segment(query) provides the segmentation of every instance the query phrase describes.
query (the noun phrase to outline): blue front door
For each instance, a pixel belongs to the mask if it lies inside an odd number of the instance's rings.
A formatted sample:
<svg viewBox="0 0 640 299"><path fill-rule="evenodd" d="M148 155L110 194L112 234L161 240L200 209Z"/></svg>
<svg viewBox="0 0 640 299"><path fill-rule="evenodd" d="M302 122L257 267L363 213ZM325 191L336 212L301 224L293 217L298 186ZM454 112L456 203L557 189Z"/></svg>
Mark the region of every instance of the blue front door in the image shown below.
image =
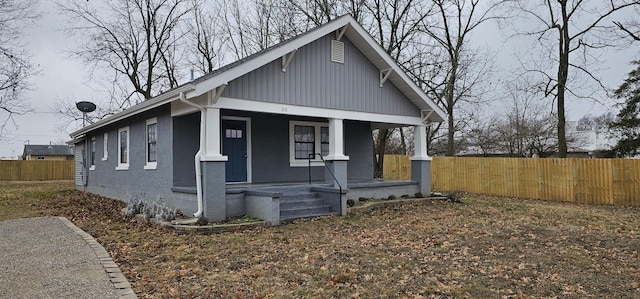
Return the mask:
<svg viewBox="0 0 640 299"><path fill-rule="evenodd" d="M233 120L223 119L222 122L223 155L228 156L228 161L226 165L226 182L247 182L247 147L246 122L241 120Z"/></svg>

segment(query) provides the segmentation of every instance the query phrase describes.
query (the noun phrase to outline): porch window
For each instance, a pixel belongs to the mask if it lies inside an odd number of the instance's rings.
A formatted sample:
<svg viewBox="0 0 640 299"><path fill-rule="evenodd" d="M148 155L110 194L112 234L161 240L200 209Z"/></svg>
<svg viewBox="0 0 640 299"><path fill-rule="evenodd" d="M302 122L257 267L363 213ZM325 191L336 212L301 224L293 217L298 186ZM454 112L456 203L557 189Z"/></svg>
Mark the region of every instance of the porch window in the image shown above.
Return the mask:
<svg viewBox="0 0 640 299"><path fill-rule="evenodd" d="M323 157L329 155L329 128L327 127L321 127L321 153Z"/></svg>
<svg viewBox="0 0 640 299"><path fill-rule="evenodd" d="M307 159L315 153L315 126L309 126L295 125L295 159Z"/></svg>
<svg viewBox="0 0 640 299"><path fill-rule="evenodd" d="M91 148L90 159L90 170L95 170L95 166L96 150L96 139L97 138L93 137L91 139L91 145L90 150Z"/></svg>
<svg viewBox="0 0 640 299"><path fill-rule="evenodd" d="M115 170L128 170L129 166L129 127L125 127L118 130L118 144L119 148L118 153L118 164Z"/></svg>
<svg viewBox="0 0 640 299"><path fill-rule="evenodd" d="M153 118L146 121L146 161L144 169L156 169L157 167L157 118Z"/></svg>
<svg viewBox="0 0 640 299"><path fill-rule="evenodd" d="M329 132L327 123L306 122L290 121L290 166L294 167L299 166L308 166L310 156L312 156L312 166L319 166L323 165L321 160L316 153L318 153L324 156L328 155L329 149Z"/></svg>

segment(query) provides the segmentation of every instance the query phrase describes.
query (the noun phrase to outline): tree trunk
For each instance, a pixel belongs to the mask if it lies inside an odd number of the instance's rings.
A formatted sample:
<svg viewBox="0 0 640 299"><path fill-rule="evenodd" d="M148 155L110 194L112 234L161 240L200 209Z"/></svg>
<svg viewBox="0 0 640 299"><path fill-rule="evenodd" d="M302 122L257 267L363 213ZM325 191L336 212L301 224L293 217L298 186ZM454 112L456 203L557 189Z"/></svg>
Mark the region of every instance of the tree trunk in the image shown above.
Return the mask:
<svg viewBox="0 0 640 299"><path fill-rule="evenodd" d="M389 129L379 129L378 134L376 138L376 147L374 151L374 177L378 178L382 178L384 169L384 159L386 144L388 139Z"/></svg>
<svg viewBox="0 0 640 299"><path fill-rule="evenodd" d="M558 115L557 131L558 137L558 157L563 158L567 158L566 130L565 125L566 121L565 116L565 98L566 84L568 76L569 62L569 53L570 49L569 47L570 39L568 25L569 27L566 5L567 7L567 1L559 1L562 7L562 19L563 23L561 27L559 27L559 54L558 77L557 111Z"/></svg>

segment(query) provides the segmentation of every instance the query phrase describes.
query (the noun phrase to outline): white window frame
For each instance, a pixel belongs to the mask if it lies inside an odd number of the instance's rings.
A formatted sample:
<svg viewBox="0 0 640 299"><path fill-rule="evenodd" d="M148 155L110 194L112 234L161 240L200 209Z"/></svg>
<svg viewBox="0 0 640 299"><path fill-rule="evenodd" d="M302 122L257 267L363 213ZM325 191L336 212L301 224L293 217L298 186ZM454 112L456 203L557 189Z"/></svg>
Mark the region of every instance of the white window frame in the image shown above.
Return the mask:
<svg viewBox="0 0 640 299"><path fill-rule="evenodd" d="M314 147L316 152L321 151L321 127L329 127L328 122L317 122L295 121L289 121L289 143L290 163L290 167L306 167L310 165L308 159L295 159L295 125L304 126L313 126L315 135L314 142ZM324 164L320 158L316 155L311 161L311 166L324 166Z"/></svg>
<svg viewBox="0 0 640 299"><path fill-rule="evenodd" d="M158 131L157 118L153 117L155 118L148 119L146 122L145 127L145 162L144 169L147 170L153 170L157 169L157 149L158 149L157 145ZM156 161L149 161L149 155L148 157L149 150L148 129L149 125L153 124L157 125L156 126Z"/></svg>
<svg viewBox="0 0 640 299"><path fill-rule="evenodd" d="M130 131L128 126L118 129L117 136L117 146L118 158L116 170L127 170L129 169L130 159L130 153L131 149L130 146ZM127 152L126 163L122 163L121 150L121 133L124 131L128 132L126 133L127 141L126 139Z"/></svg>
<svg viewBox="0 0 640 299"><path fill-rule="evenodd" d="M96 141L96 137L91 137L90 142L89 151L90 149L89 158L90 162L89 160L90 165L89 170L95 170L96 149L97 145Z"/></svg>
<svg viewBox="0 0 640 299"><path fill-rule="evenodd" d="M108 158L108 134L106 131L103 136L103 154L102 161L106 161Z"/></svg>

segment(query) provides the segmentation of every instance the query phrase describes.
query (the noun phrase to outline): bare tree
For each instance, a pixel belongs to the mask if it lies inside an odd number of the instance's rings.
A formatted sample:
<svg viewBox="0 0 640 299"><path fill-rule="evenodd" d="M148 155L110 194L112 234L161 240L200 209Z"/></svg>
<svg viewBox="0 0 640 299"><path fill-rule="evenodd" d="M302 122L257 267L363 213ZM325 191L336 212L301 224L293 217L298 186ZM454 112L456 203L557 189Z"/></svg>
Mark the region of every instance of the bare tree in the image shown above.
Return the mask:
<svg viewBox="0 0 640 299"><path fill-rule="evenodd" d="M188 36L188 51L191 53L189 57L191 66L203 73L209 73L216 69L224 60L225 54L223 50L229 38L225 35L225 31L222 14L226 13L222 10L222 7L218 7L219 3L211 3L207 6L203 0L194 0L193 3L192 15L193 19L189 25Z"/></svg>
<svg viewBox="0 0 640 299"><path fill-rule="evenodd" d="M616 120L613 112L607 112L600 115L594 116L590 114L584 116L577 121L576 128L577 131L604 130L608 128L610 124Z"/></svg>
<svg viewBox="0 0 640 299"><path fill-rule="evenodd" d="M541 157L547 157L556 153L558 149L556 120L557 116L550 111L545 103L540 100L535 89L528 86L528 80L520 77L518 81L506 82L504 86L506 94L510 101L504 112L497 112L487 117L480 118L466 135L468 144L473 150L480 151L483 155L496 154L517 157L531 157L534 153ZM570 146L577 148L581 145L581 141L577 134L569 134L567 140Z"/></svg>
<svg viewBox="0 0 640 299"><path fill-rule="evenodd" d="M454 113L456 105L462 101L472 101L479 98L482 93L481 83L486 77L486 73L490 68L490 62L486 55L476 55L469 49L470 35L480 25L491 20L498 18L494 13L498 4L493 2L483 7L477 0L432 0L437 13L432 17L438 19L434 25L433 20L428 20L422 28L427 34L439 44L446 54L446 59L443 63L446 67L445 74L440 84L435 84L432 89L441 106L445 109L448 116L447 125L447 155L455 155L455 134L456 130Z"/></svg>
<svg viewBox="0 0 640 299"><path fill-rule="evenodd" d="M631 14L635 17L627 22L614 21L613 23L622 31L624 36L629 37L634 41L640 42L640 20L638 19L640 14L640 1L637 1L638 5L633 9L635 9L634 14Z"/></svg>
<svg viewBox="0 0 640 299"><path fill-rule="evenodd" d="M164 90L178 86L179 72L176 61L183 56L179 47L184 34L181 30L181 24L191 9L188 0L115 0L97 3L85 1L66 0L59 5L59 9L70 21L66 31L81 38L81 46L76 49L69 49L71 56L79 59L92 69L92 75L106 70L115 74L113 81L124 80L130 84L128 96L108 105L113 109L118 110L129 106L139 101L148 99Z"/></svg>
<svg viewBox="0 0 640 299"><path fill-rule="evenodd" d="M585 88L584 79L596 84L602 90L607 90L592 67L596 63L595 51L615 45L615 41L609 38L609 34L615 27L605 25L605 21L611 18L615 12L638 5L637 0L590 1L546 0L542 3L523 0L505 0L510 10L527 19L526 29L518 29L517 33L536 38L537 43L542 47L542 58L523 64L526 72L535 73L539 75L538 85L545 97L551 96L556 103L558 144L560 157L566 157L567 151L567 141L565 107L565 103L568 97L572 97L580 99L595 99L596 90ZM529 53L536 53L528 48ZM551 63L548 68L543 67Z"/></svg>
<svg viewBox="0 0 640 299"><path fill-rule="evenodd" d="M15 114L20 115L27 113L32 109L22 96L24 91L29 87L28 80L33 76L37 74L37 71L30 61L30 57L25 44L21 42L22 33L24 28L32 23L39 15L34 6L38 2L14 0L0 0L0 123L0 138L2 137L6 125L13 120L12 116Z"/></svg>

